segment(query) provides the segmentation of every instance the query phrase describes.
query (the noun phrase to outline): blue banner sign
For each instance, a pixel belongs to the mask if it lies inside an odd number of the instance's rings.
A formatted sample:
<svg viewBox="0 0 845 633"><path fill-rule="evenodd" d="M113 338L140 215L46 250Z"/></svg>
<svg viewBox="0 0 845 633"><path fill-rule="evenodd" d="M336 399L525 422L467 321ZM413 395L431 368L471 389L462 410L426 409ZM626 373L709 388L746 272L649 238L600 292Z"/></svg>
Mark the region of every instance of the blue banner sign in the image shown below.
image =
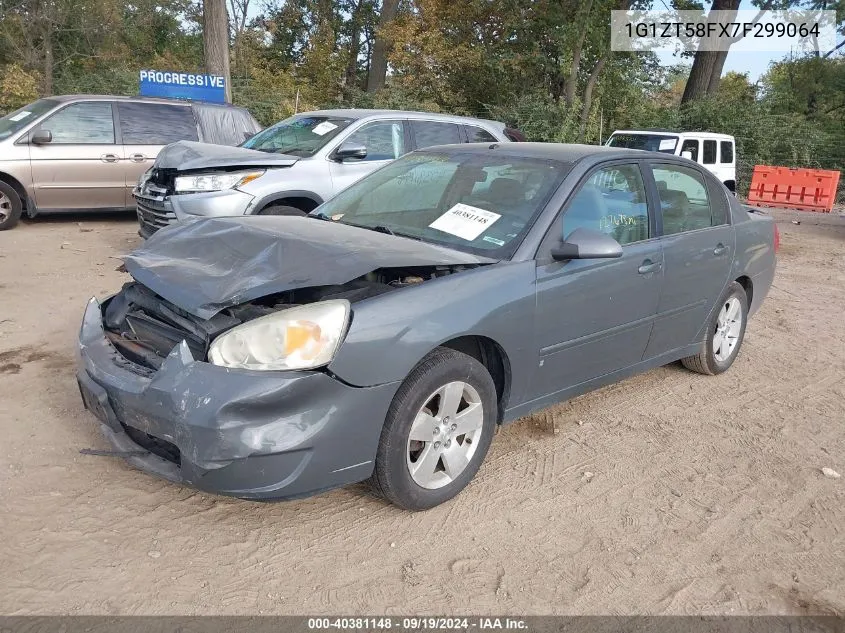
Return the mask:
<svg viewBox="0 0 845 633"><path fill-rule="evenodd" d="M225 80L223 76L170 71L140 70L140 89L139 93L141 96L160 97L222 103L226 102L225 93Z"/></svg>

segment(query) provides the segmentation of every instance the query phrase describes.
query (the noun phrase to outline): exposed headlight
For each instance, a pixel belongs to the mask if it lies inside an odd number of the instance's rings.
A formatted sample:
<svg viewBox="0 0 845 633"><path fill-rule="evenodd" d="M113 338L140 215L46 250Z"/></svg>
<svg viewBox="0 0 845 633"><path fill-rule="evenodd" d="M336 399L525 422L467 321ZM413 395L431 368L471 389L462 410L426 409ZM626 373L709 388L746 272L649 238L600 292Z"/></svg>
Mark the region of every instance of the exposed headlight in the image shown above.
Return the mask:
<svg viewBox="0 0 845 633"><path fill-rule="evenodd" d="M264 169L245 172L212 173L181 176L175 177L175 191L179 193L220 191L244 185L264 175Z"/></svg>
<svg viewBox="0 0 845 633"><path fill-rule="evenodd" d="M328 364L334 356L347 328L351 306L347 300L329 300L303 306L287 309L255 319L236 327L215 339L210 347L209 360L216 365L257 370L280 370L311 369Z"/></svg>

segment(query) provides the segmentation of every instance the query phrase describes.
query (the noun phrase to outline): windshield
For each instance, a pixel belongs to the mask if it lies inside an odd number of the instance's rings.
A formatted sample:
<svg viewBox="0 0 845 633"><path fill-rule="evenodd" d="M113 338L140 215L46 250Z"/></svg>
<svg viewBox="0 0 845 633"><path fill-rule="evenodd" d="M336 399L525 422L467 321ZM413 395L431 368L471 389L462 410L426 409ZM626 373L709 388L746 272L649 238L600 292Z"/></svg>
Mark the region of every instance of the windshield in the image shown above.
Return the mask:
<svg viewBox="0 0 845 633"><path fill-rule="evenodd" d="M677 144L678 136L674 135L639 133L629 133L614 133L606 143L607 146L660 152L674 154Z"/></svg>
<svg viewBox="0 0 845 633"><path fill-rule="evenodd" d="M502 259L512 254L569 169L569 163L509 156L503 152L446 152L410 153L359 181L314 211L312 215L344 223L446 246L462 251Z"/></svg>
<svg viewBox="0 0 845 633"><path fill-rule="evenodd" d="M246 141L241 146L247 148L266 152L288 154L304 157L312 156L356 119L322 116L313 116L303 115L289 118L274 125L260 132Z"/></svg>
<svg viewBox="0 0 845 633"><path fill-rule="evenodd" d="M58 102L48 99L41 99L8 114L0 119L0 140L6 139L53 108L57 106Z"/></svg>

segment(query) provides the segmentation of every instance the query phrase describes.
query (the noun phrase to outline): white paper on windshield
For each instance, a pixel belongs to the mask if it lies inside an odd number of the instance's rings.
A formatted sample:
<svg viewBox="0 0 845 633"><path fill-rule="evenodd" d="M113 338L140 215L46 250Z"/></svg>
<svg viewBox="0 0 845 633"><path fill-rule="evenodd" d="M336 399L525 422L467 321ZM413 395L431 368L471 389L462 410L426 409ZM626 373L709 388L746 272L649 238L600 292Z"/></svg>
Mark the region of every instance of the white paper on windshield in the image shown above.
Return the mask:
<svg viewBox="0 0 845 633"><path fill-rule="evenodd" d="M324 121L313 128L312 131L315 134L322 136L328 133L337 128L337 125L331 123L327 121Z"/></svg>
<svg viewBox="0 0 845 633"><path fill-rule="evenodd" d="M15 115L10 117L10 120L16 122L20 121L26 118L32 114L31 111L22 111Z"/></svg>
<svg viewBox="0 0 845 633"><path fill-rule="evenodd" d="M668 150L674 150L676 145L677 139L662 139L659 144L659 151Z"/></svg>
<svg viewBox="0 0 845 633"><path fill-rule="evenodd" d="M458 203L429 225L429 227L454 235L468 241L473 241L500 218L499 214L465 204Z"/></svg>

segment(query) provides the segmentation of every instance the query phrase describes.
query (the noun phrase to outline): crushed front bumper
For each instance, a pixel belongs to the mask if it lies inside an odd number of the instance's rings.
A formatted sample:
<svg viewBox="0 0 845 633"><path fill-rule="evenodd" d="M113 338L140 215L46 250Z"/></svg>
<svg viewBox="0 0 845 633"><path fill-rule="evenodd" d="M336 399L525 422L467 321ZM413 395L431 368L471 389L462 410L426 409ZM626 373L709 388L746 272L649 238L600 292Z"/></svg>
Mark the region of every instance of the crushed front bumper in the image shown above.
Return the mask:
<svg viewBox="0 0 845 633"><path fill-rule="evenodd" d="M387 409L400 383L363 388L349 386L322 372L264 372L230 369L195 360L184 341L174 349L157 372L134 364L122 356L105 337L100 304L93 298L86 309L79 336L77 377L84 404L99 420L102 433L121 456L132 466L167 479L215 493L253 499L280 499L301 497L366 479L372 473L377 446Z"/></svg>

